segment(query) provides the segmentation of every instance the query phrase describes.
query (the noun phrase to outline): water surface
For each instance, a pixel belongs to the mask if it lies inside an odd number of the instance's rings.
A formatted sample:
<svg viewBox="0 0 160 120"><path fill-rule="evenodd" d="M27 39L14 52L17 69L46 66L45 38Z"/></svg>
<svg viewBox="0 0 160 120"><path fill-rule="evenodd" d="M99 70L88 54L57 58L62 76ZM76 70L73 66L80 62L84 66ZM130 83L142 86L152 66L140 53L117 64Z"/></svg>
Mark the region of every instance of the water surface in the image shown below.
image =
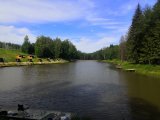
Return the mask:
<svg viewBox="0 0 160 120"><path fill-rule="evenodd" d="M0 108L16 108L17 104L27 104L30 108L35 109L54 110L77 113L80 116L86 116L91 118L94 120L160 120L160 78L150 77L145 76L134 73L125 72L120 70L115 69L112 65L106 63L102 63L94 61L79 61L71 63L63 64L44 65L40 65L20 67L0 68Z"/></svg>

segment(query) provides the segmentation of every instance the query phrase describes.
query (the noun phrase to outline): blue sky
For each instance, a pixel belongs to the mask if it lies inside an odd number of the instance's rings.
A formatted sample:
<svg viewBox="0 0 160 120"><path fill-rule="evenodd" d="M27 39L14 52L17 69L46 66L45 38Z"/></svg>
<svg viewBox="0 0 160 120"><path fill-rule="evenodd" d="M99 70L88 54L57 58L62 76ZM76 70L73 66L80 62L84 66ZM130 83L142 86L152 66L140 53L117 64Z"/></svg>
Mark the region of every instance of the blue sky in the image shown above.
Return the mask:
<svg viewBox="0 0 160 120"><path fill-rule="evenodd" d="M44 35L49 36L53 38L59 37L63 39L69 39L72 43L76 45L77 49L88 53L93 52L107 46L111 44L118 44L121 36L125 35L131 23L132 17L134 13L136 7L139 2L143 9L146 5L153 6L157 0L0 0L0 41L10 42L15 43L22 44L24 36L28 35L31 42L35 42L37 36Z"/></svg>

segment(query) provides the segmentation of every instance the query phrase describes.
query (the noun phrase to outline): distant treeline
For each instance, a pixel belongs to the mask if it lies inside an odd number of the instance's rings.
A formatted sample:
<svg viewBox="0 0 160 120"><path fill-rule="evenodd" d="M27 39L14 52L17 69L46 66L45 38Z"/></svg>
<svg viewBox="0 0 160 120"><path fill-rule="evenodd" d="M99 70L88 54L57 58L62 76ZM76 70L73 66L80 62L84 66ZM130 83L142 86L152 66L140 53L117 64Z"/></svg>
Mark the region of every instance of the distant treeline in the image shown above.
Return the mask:
<svg viewBox="0 0 160 120"><path fill-rule="evenodd" d="M76 48L69 40L65 40L63 41L59 38L53 39L49 37L43 36L37 37L37 38L36 42L31 44L27 35L26 37L25 35L24 42L22 45L22 52L30 54L34 54L41 58L51 58L55 59L60 58L69 60L74 59L78 59L79 57L79 52Z"/></svg>
<svg viewBox="0 0 160 120"><path fill-rule="evenodd" d="M142 10L140 5L138 3L138 5L132 20L132 23L127 34L126 35L121 37L119 45L110 45L110 47L104 48L94 53L88 54L83 54L83 59L98 59L102 60L111 59L120 59L123 61L129 61L133 63L140 64L160 64L160 0L158 0L156 4L152 7L146 7L146 8Z"/></svg>
<svg viewBox="0 0 160 120"><path fill-rule="evenodd" d="M17 44L8 43L4 42L0 42L0 48L9 49L21 49L21 46Z"/></svg>
<svg viewBox="0 0 160 120"><path fill-rule="evenodd" d="M87 60L99 60L114 59L118 59L119 57L119 45L110 45L110 46L97 51L96 52L87 54L88 53L80 53L80 59Z"/></svg>

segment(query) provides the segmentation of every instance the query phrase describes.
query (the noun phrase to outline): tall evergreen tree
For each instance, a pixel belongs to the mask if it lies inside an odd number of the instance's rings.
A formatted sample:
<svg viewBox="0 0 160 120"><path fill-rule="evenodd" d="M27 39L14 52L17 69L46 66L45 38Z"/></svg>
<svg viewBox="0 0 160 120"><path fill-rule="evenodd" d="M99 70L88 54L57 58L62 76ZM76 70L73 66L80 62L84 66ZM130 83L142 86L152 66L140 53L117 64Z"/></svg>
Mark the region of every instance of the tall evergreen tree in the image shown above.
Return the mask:
<svg viewBox="0 0 160 120"><path fill-rule="evenodd" d="M146 7L144 11L144 24L143 28L141 28L144 34L143 39L142 37L142 42L141 51L142 51L140 55L141 62L142 61L144 62L142 63L149 64L147 63L151 64L152 53L153 51L153 46L152 41L153 43L151 36L151 35L153 28L152 29L154 21L152 19L152 13L153 15L152 10L150 7Z"/></svg>
<svg viewBox="0 0 160 120"><path fill-rule="evenodd" d="M152 59L152 63L155 64L160 64L160 0L157 0L157 2L154 6L153 9L153 13L152 20L154 21L153 26L153 30L151 34L152 46L153 46Z"/></svg>
<svg viewBox="0 0 160 120"><path fill-rule="evenodd" d="M137 8L133 17L132 24L130 27L129 34L128 32L127 48L129 60L130 60L136 63L139 63L139 60L141 51L142 41L141 41L143 37L143 34L142 36L143 32L141 30L141 29L143 26L143 15L140 5L138 4Z"/></svg>

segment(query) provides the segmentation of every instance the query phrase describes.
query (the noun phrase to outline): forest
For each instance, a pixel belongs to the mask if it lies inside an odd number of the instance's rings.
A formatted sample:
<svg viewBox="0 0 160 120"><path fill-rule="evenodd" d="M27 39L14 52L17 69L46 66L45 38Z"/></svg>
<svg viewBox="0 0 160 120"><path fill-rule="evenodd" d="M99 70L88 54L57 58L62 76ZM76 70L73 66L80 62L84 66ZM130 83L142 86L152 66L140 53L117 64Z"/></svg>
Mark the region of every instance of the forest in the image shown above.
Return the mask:
<svg viewBox="0 0 160 120"><path fill-rule="evenodd" d="M41 36L37 37L37 38L36 42L31 44L29 40L28 36L25 36L24 41L24 43L23 43L21 48L22 52L30 54L34 54L38 57L43 58L50 58L55 59L60 58L68 60L77 59L78 59L78 50L76 48L68 39L63 41L59 38L52 39L52 38L44 36Z"/></svg>
<svg viewBox="0 0 160 120"><path fill-rule="evenodd" d="M160 64L160 0L158 0L156 4L152 7L147 6L143 10L139 4L138 5L134 14L132 21L132 23L126 35L125 35L120 38L120 42L119 45L111 45L108 47L102 49L93 53L89 54L82 54L85 56L82 58L87 59L95 59L104 60L108 59L110 60L115 59L119 59L122 61L127 61L138 64Z"/></svg>

